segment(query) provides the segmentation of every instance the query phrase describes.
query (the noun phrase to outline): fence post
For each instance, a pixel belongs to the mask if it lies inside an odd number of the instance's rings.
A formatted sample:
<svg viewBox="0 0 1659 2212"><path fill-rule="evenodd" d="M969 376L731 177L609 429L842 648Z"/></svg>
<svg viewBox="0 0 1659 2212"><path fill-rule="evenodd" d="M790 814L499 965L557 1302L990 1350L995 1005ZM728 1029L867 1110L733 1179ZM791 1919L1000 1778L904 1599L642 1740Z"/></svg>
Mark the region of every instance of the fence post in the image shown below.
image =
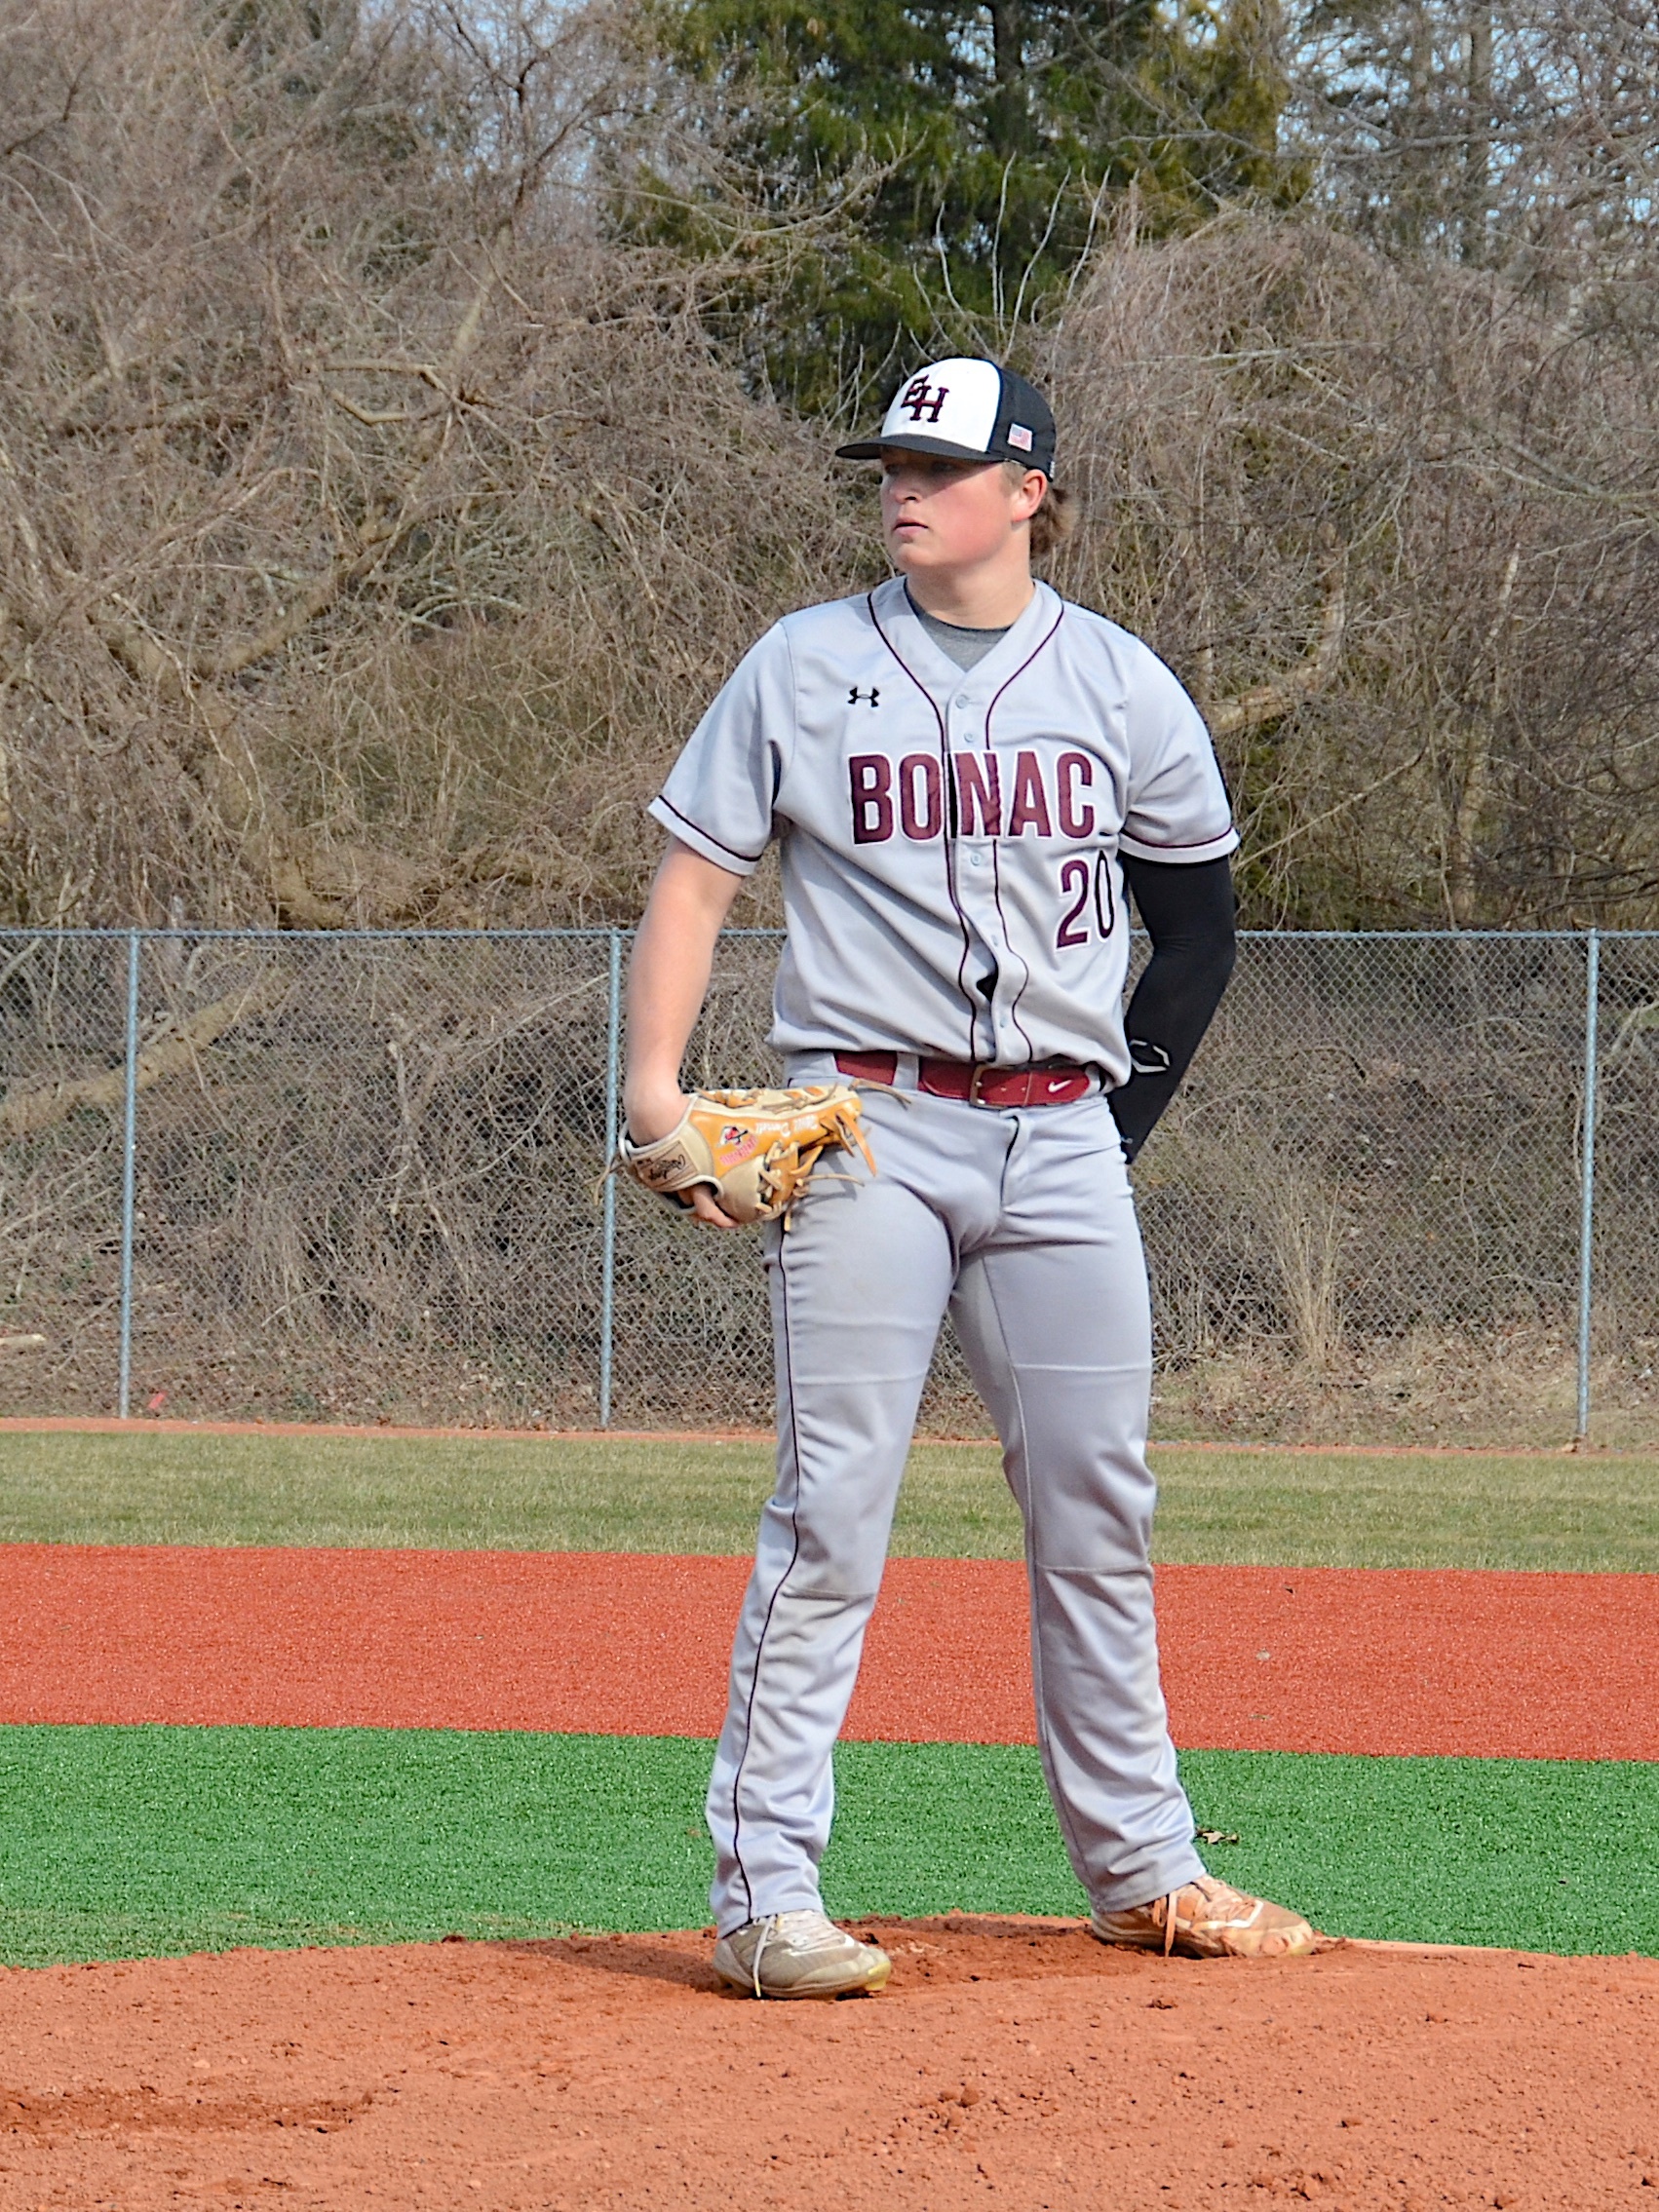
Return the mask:
<svg viewBox="0 0 1659 2212"><path fill-rule="evenodd" d="M1585 1449L1589 1440L1591 1402L1590 1363L1592 1342L1596 1146L1598 1101L1598 1057L1600 932L1592 927L1587 936L1585 1032L1581 1153L1581 1201L1578 1302L1577 1409L1574 1449Z"/></svg>
<svg viewBox="0 0 1659 2212"><path fill-rule="evenodd" d="M598 1402L599 1427L609 1428L613 1380L617 1178L607 1174L603 1187L600 1348ZM607 1037L605 1083L605 1164L615 1159L619 1137L622 935L614 927L609 933Z"/></svg>
<svg viewBox="0 0 1659 2212"><path fill-rule="evenodd" d="M129 1419L131 1401L135 1205L136 1065L139 1019L140 934L135 930L128 934L124 1087L122 1221L121 1229L118 1418Z"/></svg>

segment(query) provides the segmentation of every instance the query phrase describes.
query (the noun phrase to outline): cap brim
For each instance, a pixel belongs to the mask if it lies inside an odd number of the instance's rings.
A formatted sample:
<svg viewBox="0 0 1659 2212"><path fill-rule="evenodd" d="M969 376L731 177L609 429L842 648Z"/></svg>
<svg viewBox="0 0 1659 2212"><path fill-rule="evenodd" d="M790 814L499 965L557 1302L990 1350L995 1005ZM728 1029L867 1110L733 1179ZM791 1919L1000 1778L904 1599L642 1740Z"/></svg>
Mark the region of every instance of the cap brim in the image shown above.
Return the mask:
<svg viewBox="0 0 1659 2212"><path fill-rule="evenodd" d="M919 435L905 434L857 441L835 448L835 457L853 460L876 460L884 451L896 449L988 465L999 460L1000 456Z"/></svg>

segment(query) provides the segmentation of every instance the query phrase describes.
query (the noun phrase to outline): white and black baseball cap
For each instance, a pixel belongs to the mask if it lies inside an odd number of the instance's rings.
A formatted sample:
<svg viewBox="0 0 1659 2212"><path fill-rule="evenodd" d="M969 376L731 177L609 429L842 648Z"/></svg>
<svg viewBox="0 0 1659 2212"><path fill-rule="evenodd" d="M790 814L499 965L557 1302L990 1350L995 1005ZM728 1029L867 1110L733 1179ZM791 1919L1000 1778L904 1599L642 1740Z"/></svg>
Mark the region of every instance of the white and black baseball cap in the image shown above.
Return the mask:
<svg viewBox="0 0 1659 2212"><path fill-rule="evenodd" d="M1046 400L1025 379L986 359L951 358L927 364L904 382L890 403L878 434L836 448L837 457L853 460L877 460L884 449L896 448L967 461L1013 461L1053 477L1056 438L1055 420Z"/></svg>

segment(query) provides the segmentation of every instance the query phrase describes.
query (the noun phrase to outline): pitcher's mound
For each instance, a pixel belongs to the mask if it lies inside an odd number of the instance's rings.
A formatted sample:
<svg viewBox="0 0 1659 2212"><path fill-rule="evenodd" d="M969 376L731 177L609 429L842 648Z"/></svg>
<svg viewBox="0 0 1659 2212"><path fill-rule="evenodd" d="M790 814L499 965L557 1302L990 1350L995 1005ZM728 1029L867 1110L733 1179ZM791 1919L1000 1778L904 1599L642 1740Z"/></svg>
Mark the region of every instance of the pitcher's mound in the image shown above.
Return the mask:
<svg viewBox="0 0 1659 2212"><path fill-rule="evenodd" d="M834 2004L760 2004L720 1989L706 1965L710 1938L688 1933L223 1956L6 1973L0 1987L0 2206L315 2206L329 2212L482 2207L931 2212L996 2204L1026 2212L1176 2212L1312 2201L1330 2207L1659 2207L1659 1962L1342 1946L1311 1961L1210 1965L1106 1951L1074 1923L955 1918L856 1925L892 1950L895 1977L882 1997Z"/></svg>

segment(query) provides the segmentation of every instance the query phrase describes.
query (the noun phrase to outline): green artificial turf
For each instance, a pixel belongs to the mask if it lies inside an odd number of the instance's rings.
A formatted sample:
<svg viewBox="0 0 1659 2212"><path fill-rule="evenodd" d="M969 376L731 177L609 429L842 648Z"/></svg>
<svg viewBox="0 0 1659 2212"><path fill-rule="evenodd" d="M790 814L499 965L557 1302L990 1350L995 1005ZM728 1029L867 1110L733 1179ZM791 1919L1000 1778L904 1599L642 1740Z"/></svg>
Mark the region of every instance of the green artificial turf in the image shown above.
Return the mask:
<svg viewBox="0 0 1659 2212"><path fill-rule="evenodd" d="M770 1481L770 1449L759 1443L620 1439L404 1438L43 1431L0 1433L0 1542L392 1545L743 1553ZM1229 1451L1164 1445L1153 1450L1162 1489L1155 1551L1162 1560L1303 1565L1659 1570L1659 1461L1567 1454L1427 1457ZM897 1553L1018 1557L1021 1531L992 1446L922 1444L913 1453L894 1528Z"/></svg>
<svg viewBox="0 0 1659 2212"><path fill-rule="evenodd" d="M0 1729L0 1958L15 1964L176 1953L238 1946L548 1935L578 1926L619 1929L698 1926L705 1918L710 1850L700 1812L711 1746L686 1739L406 1731L36 1727ZM1297 1904L1330 1928L1346 1933L1578 1952L1659 1952L1659 1904L1635 1871L1645 1863L1659 1811L1659 1766L1366 1758L1199 1752L1182 1760L1199 1821L1240 1841L1207 1848L1215 1872ZM841 1811L825 1876L826 1903L842 1916L967 1911L1072 1914L1081 1907L1028 1747L847 1744L836 1753Z"/></svg>

